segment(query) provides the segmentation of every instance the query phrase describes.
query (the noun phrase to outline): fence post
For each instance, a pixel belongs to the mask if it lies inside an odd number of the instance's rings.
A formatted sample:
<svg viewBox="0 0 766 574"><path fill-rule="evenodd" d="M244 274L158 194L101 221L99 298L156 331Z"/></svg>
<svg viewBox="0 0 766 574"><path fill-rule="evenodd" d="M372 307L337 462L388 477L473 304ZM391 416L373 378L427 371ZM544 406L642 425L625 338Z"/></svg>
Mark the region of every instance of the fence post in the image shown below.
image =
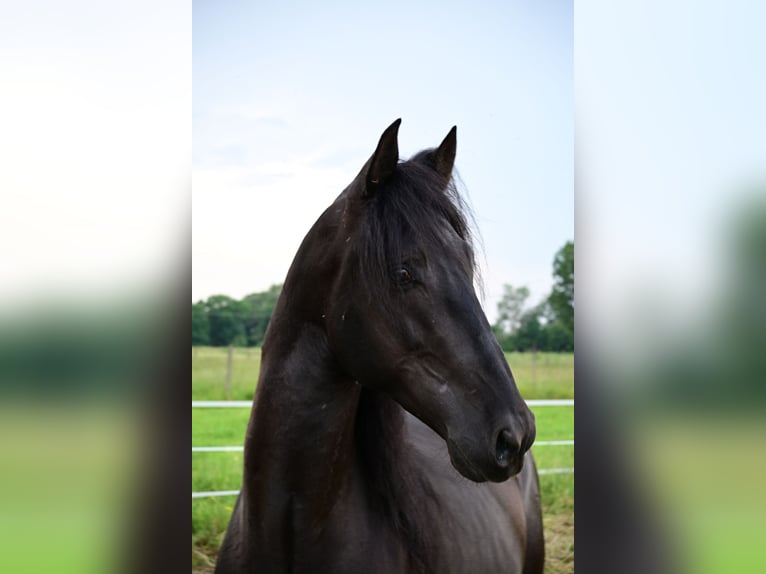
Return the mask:
<svg viewBox="0 0 766 574"><path fill-rule="evenodd" d="M230 344L228 347L227 360L227 367L225 389L225 395L227 400L231 400L231 385L232 369L232 365L233 345Z"/></svg>

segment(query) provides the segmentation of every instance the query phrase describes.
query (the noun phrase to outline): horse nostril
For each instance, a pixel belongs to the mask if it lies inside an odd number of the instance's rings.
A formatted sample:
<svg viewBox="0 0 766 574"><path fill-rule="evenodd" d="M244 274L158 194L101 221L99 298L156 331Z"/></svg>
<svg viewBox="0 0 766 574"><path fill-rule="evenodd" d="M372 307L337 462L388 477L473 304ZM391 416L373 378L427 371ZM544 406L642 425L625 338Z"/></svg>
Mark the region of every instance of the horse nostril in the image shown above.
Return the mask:
<svg viewBox="0 0 766 574"><path fill-rule="evenodd" d="M512 452L517 446L514 442L511 434L509 430L502 430L498 435L496 443L496 460L499 466L505 467L509 464L509 460Z"/></svg>

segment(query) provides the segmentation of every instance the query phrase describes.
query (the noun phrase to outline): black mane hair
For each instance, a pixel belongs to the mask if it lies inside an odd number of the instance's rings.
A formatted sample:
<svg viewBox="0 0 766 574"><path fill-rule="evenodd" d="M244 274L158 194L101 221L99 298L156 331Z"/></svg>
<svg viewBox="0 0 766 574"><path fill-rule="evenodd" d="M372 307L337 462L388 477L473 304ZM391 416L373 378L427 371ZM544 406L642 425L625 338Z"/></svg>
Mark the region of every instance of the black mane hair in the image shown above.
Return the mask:
<svg viewBox="0 0 766 574"><path fill-rule="evenodd" d="M370 489L371 501L386 519L390 528L399 533L401 539L407 543L409 571L428 573L426 565L433 564L436 545L433 536L434 529L432 523L424 521L423 517L438 514L442 528L449 528L449 517L443 514L436 494L428 478L404 463L409 457L409 445L404 441L405 411L390 398L374 390L362 389L355 424L355 446L360 468ZM424 504L431 508L429 513L423 512Z"/></svg>
<svg viewBox="0 0 766 574"><path fill-rule="evenodd" d="M478 278L479 271L474 252L474 235L471 228L473 220L470 210L460 193L454 176L447 180L432 168L429 161L432 150L424 150L408 161L400 163L383 188L369 198L361 198L365 208L359 210L356 219L353 249L357 252L359 284L365 286L372 302L385 305L390 302L392 274L393 270L418 252L439 253L445 246L444 222L447 222L468 247L466 251L466 271Z"/></svg>

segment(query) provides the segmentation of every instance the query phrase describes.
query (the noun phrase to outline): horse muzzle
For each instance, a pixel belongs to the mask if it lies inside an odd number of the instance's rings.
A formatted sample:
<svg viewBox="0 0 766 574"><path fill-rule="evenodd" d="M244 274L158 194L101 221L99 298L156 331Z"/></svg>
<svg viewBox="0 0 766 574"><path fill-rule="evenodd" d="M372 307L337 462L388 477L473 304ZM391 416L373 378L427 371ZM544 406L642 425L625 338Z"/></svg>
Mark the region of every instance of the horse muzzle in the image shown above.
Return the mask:
<svg viewBox="0 0 766 574"><path fill-rule="evenodd" d="M525 454L534 442L536 432L533 416L529 425L519 425L515 428L510 425L501 425L491 434L489 440L481 441L483 445L473 441L447 438L447 444L451 462L454 468L463 476L475 482L502 482L519 473L523 467Z"/></svg>

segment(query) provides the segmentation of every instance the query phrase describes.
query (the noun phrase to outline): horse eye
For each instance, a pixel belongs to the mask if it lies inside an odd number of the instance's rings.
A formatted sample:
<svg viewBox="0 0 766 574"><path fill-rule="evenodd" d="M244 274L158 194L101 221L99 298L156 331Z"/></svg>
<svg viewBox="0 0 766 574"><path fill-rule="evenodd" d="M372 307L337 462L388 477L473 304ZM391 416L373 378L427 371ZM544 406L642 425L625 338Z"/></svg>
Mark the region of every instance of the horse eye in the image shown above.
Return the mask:
<svg viewBox="0 0 766 574"><path fill-rule="evenodd" d="M395 276L398 284L401 285L407 285L412 283L413 279L411 273L407 269L402 267L396 270Z"/></svg>

